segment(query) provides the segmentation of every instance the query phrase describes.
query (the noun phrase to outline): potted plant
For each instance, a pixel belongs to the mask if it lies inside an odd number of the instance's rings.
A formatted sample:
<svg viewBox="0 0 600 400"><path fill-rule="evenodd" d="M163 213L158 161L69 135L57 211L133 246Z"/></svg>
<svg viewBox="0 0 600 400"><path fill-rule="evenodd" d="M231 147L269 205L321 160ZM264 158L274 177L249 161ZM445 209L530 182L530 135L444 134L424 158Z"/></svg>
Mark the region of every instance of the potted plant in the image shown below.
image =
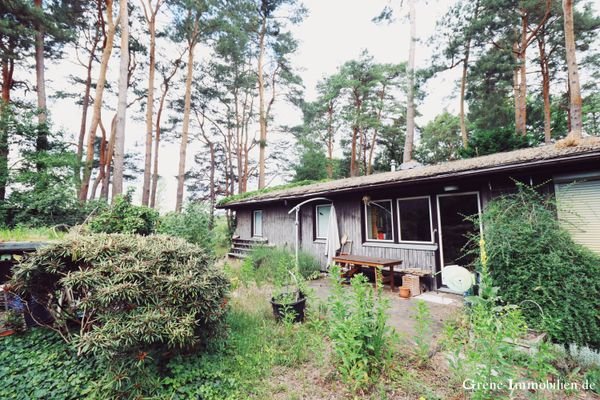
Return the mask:
<svg viewBox="0 0 600 400"><path fill-rule="evenodd" d="M14 310L9 310L4 313L3 318L3 325L0 331L0 337L9 336L24 329L24 320L22 314Z"/></svg>
<svg viewBox="0 0 600 400"><path fill-rule="evenodd" d="M290 256L282 257L278 265L277 271L274 271L274 288L271 300L274 315L276 319L281 320L291 313L293 322L302 322L305 316L306 300L306 288L304 279L299 272L297 267Z"/></svg>

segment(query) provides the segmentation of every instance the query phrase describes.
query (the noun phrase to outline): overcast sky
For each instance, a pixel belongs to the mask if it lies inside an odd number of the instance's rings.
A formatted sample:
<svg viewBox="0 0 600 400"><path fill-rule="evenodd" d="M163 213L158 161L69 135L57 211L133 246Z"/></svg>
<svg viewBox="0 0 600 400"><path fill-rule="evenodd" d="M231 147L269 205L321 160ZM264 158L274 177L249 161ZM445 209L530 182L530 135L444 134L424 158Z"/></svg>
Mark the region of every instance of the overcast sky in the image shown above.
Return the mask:
<svg viewBox="0 0 600 400"><path fill-rule="evenodd" d="M397 19L391 24L375 24L371 21L389 2L385 0L304 0L309 12L307 18L299 25L293 28L295 36L300 41L300 47L293 57L293 61L304 81L307 100L314 100L316 83L324 77L335 73L338 67L346 61L356 58L366 48L377 62L397 63L407 61L409 37L408 21L405 17L406 10L400 8L401 0L390 2L395 8ZM458 71L451 71L441 75L428 83L424 90L429 93L424 102L418 105L419 117L416 122L421 125L432 119L445 108L452 112L457 111L456 86L455 82L458 77ZM424 45L435 30L435 24L453 1L449 0L421 2L417 9L417 37L421 40L417 45L416 63L418 68L426 66L431 55L431 49ZM174 209L177 170L178 144L165 144L161 148L160 164L161 183L159 193L161 210L166 211ZM72 100L55 101L50 107L54 123L69 134L74 135L78 133L80 106L73 105ZM133 119L141 117L136 108L129 110L126 145L129 151L143 152L144 124ZM275 111L275 125L292 125L301 121L300 111L280 104ZM60 77L67 76L72 68L78 68L67 62L57 66L50 66L49 77L55 80L49 84L55 87L64 85ZM188 153L187 167L191 167L194 154L202 147L197 143L191 143ZM118 74L118 60L114 55L108 75ZM109 126L108 119L110 113L105 113L105 126ZM251 182L250 190L254 189L255 182ZM142 185L140 179L134 186Z"/></svg>

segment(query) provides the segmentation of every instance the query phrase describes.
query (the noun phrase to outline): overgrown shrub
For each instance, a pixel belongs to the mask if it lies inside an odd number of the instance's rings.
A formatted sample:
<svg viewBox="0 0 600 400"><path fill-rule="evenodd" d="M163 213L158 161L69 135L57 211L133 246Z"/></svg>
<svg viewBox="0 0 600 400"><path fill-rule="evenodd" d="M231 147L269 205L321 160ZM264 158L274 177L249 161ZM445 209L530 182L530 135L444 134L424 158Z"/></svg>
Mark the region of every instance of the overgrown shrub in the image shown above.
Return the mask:
<svg viewBox="0 0 600 400"><path fill-rule="evenodd" d="M91 232L96 233L124 233L145 235L154 234L159 215L158 212L148 207L142 206L137 206L132 204L132 192L128 192L126 195L117 197L112 205L92 219L89 224Z"/></svg>
<svg viewBox="0 0 600 400"><path fill-rule="evenodd" d="M286 276L288 275L287 270L281 268L282 265L293 264L295 259L295 255L285 248L265 246L255 246L248 257L244 261L242 268L242 279L249 281L254 281L259 285L266 282L273 283L277 280L285 279L277 274L282 273ZM320 265L318 260L309 253L301 251L298 258L298 269L301 276L305 279L313 279L320 270Z"/></svg>
<svg viewBox="0 0 600 400"><path fill-rule="evenodd" d="M139 357L143 360L146 354L161 354L165 351L175 352L193 348L204 342L218 332L226 310L228 281L203 250L180 239L164 236L144 236L115 234L96 234L84 236L71 236L58 243L42 248L13 269L12 287L20 296L31 296L49 309L54 319L52 327L62 334L65 339L75 345L79 353L92 353L103 356Z"/></svg>
<svg viewBox="0 0 600 400"><path fill-rule="evenodd" d="M190 203L181 213L171 212L161 217L157 230L158 233L165 234L182 238L191 243L201 246L206 250L212 252L214 243L212 231L213 218L207 206L199 203Z"/></svg>
<svg viewBox="0 0 600 400"><path fill-rule="evenodd" d="M388 317L389 301L381 294L381 286L376 293L365 276L360 273L351 279L351 290L343 290L339 266L331 269L331 275L333 290L329 301L331 310L330 323L330 335L335 355L335 366L340 375L343 382L348 385L353 392L365 389L374 382L387 368L393 354L392 346L395 335L387 324Z"/></svg>
<svg viewBox="0 0 600 400"><path fill-rule="evenodd" d="M517 193L495 199L487 205L482 215L489 259L489 269L495 286L499 286L502 299L508 303L521 304L527 321L530 326L546 331L555 342L585 344L596 348L600 347L600 324L598 318L600 307L600 256L575 243L556 218L554 204L531 188L520 185Z"/></svg>

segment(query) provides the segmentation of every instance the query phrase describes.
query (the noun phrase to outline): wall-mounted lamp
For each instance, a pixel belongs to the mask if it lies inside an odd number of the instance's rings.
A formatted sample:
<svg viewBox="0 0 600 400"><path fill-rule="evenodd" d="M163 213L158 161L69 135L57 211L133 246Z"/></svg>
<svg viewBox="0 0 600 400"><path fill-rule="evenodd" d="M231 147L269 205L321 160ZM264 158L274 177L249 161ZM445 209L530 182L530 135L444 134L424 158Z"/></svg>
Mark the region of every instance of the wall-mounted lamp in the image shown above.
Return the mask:
<svg viewBox="0 0 600 400"><path fill-rule="evenodd" d="M447 185L449 186L444 186L444 191L448 192L451 191L455 191L459 189L459 187L455 185Z"/></svg>

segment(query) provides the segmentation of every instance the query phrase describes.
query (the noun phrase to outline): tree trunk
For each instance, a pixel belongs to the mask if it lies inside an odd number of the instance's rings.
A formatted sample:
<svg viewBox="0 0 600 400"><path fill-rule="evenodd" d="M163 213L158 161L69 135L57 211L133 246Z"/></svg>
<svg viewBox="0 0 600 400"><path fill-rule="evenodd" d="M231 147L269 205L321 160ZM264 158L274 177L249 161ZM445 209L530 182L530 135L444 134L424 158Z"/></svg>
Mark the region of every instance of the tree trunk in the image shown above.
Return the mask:
<svg viewBox="0 0 600 400"><path fill-rule="evenodd" d="M469 32L465 41L465 50L462 67L460 94L460 106L459 115L462 141L464 149L468 147L468 130L466 124L465 102L467 79L471 48L472 34ZM475 8L472 20L477 21L479 14L479 0L477 0L475 4Z"/></svg>
<svg viewBox="0 0 600 400"><path fill-rule="evenodd" d="M107 26L105 39L105 43L101 60L98 81L97 79L95 98L93 104L93 110L89 133L88 134L86 154L86 161L84 167L83 177L79 195L79 200L84 201L87 199L94 158L94 145L102 108L104 88L105 88L108 65L112 52L116 25L113 19L113 0L106 0L106 22Z"/></svg>
<svg viewBox="0 0 600 400"><path fill-rule="evenodd" d="M403 155L403 162L405 163L411 161L413 157L413 148L415 125L415 106L414 102L415 80L414 74L415 62L416 21L416 15L415 0L408 0L409 8L410 31L409 54L407 68L408 81L407 96L407 127Z"/></svg>
<svg viewBox="0 0 600 400"><path fill-rule="evenodd" d="M84 94L82 101L82 113L81 117L80 128L77 145L77 163L75 177L78 189L80 189L81 183L81 168L80 164L82 160L87 120L88 111L90 103L90 97L92 82L92 68L95 57L95 53L100 39L99 34L99 29L96 29L86 68L86 76Z"/></svg>
<svg viewBox="0 0 600 400"><path fill-rule="evenodd" d="M106 131L101 121L100 122L99 127L101 131L101 139L99 153L99 159L98 174L92 186L91 193L89 199L91 200L95 199L96 194L98 186L103 183L106 175L107 163L107 155L108 151L107 147L108 145Z"/></svg>
<svg viewBox="0 0 600 400"><path fill-rule="evenodd" d="M521 109L519 105L520 99L519 80L520 68L516 66L513 71L513 94L514 100L515 122L515 132L519 134L519 123L521 119L520 113ZM515 42L513 45L513 52L515 56L515 60L518 64L518 44Z"/></svg>
<svg viewBox="0 0 600 400"><path fill-rule="evenodd" d="M150 207L155 208L157 204L156 203L157 190L159 177L159 154L161 135L161 128L162 114L166 98L170 88L170 83L178 71L183 56L183 52L173 64L174 66L169 75L163 76L163 90L159 102L159 107L157 113L155 125L156 133L155 132L154 146L153 167L151 192L150 203Z"/></svg>
<svg viewBox="0 0 600 400"><path fill-rule="evenodd" d="M327 169L327 175L329 179L333 179L333 149L334 135L333 120L334 106L331 101L328 107L328 127L327 154L328 158Z"/></svg>
<svg viewBox="0 0 600 400"><path fill-rule="evenodd" d="M127 107L127 98L129 71L129 29L127 0L120 0L120 27L121 27L119 80L118 85L118 97L114 153L113 168L112 193L112 199L123 193L124 158L125 154L125 135Z"/></svg>
<svg viewBox="0 0 600 400"><path fill-rule="evenodd" d="M267 122L265 102L265 90L263 66L264 61L266 29L267 17L263 16L259 39L258 73L259 106L259 121L260 129L259 152L259 166L258 189L261 189L265 187L265 157L267 134Z"/></svg>
<svg viewBox="0 0 600 400"><path fill-rule="evenodd" d="M527 37L528 23L528 17L526 11L522 9L521 26L521 40L517 56L519 64L518 101L516 105L519 109L518 116L518 120L516 120L516 129L517 133L524 136L527 132L526 124L527 120L527 112L526 108L527 102L526 68L526 64L527 58L526 58L528 43Z"/></svg>
<svg viewBox="0 0 600 400"><path fill-rule="evenodd" d="M111 120L111 132L107 147L106 164L107 168L103 177L101 193L100 197L103 199L108 200L108 196L109 192L111 176L111 164L112 164L115 146L116 134L116 113Z"/></svg>
<svg viewBox="0 0 600 400"><path fill-rule="evenodd" d="M37 103L38 111L38 123L36 143L36 151L43 151L48 149L47 122L47 111L46 94L45 77L44 54L44 30L42 24L40 23L36 30L35 39L35 58L36 80ZM41 12L42 8L42 0L34 0L34 4Z"/></svg>
<svg viewBox="0 0 600 400"><path fill-rule="evenodd" d="M184 110L182 131L182 135L179 153L178 181L176 197L176 204L175 208L176 212L181 212L183 202L186 164L187 144L188 146L189 129L191 105L191 89L193 76L194 52L196 41L192 39L189 43L188 54L187 71L185 91ZM194 26L194 37L195 37L198 27L196 22Z"/></svg>
<svg viewBox="0 0 600 400"><path fill-rule="evenodd" d="M8 123L7 119L11 113L10 106L11 96L11 89L13 85L14 67L14 59L6 57L2 61L2 95L0 105L0 190L0 201L4 201L6 197L6 188L8 181L8 171L9 143L8 130L4 125Z"/></svg>
<svg viewBox="0 0 600 400"><path fill-rule="evenodd" d="M546 144L551 143L551 110L550 87L550 82L548 58L546 53L544 33L542 31L536 40L538 40L539 56L539 60L542 78L542 90L544 106L544 140Z"/></svg>
<svg viewBox="0 0 600 400"><path fill-rule="evenodd" d="M569 90L570 94L569 98L570 102L570 119L571 123L569 135L576 139L582 139L582 103L578 67L576 57L576 53L573 14L573 4L574 0L563 0L564 25L565 37L566 59L567 58Z"/></svg>
<svg viewBox="0 0 600 400"><path fill-rule="evenodd" d="M162 0L158 0L154 9L151 0L147 0L147 8L143 0L141 0L148 27L150 36L149 57L149 65L148 86L146 110L146 131L144 171L142 191L142 205L149 205L151 192L152 158L153 126L154 85L156 57L156 16L162 4Z"/></svg>

